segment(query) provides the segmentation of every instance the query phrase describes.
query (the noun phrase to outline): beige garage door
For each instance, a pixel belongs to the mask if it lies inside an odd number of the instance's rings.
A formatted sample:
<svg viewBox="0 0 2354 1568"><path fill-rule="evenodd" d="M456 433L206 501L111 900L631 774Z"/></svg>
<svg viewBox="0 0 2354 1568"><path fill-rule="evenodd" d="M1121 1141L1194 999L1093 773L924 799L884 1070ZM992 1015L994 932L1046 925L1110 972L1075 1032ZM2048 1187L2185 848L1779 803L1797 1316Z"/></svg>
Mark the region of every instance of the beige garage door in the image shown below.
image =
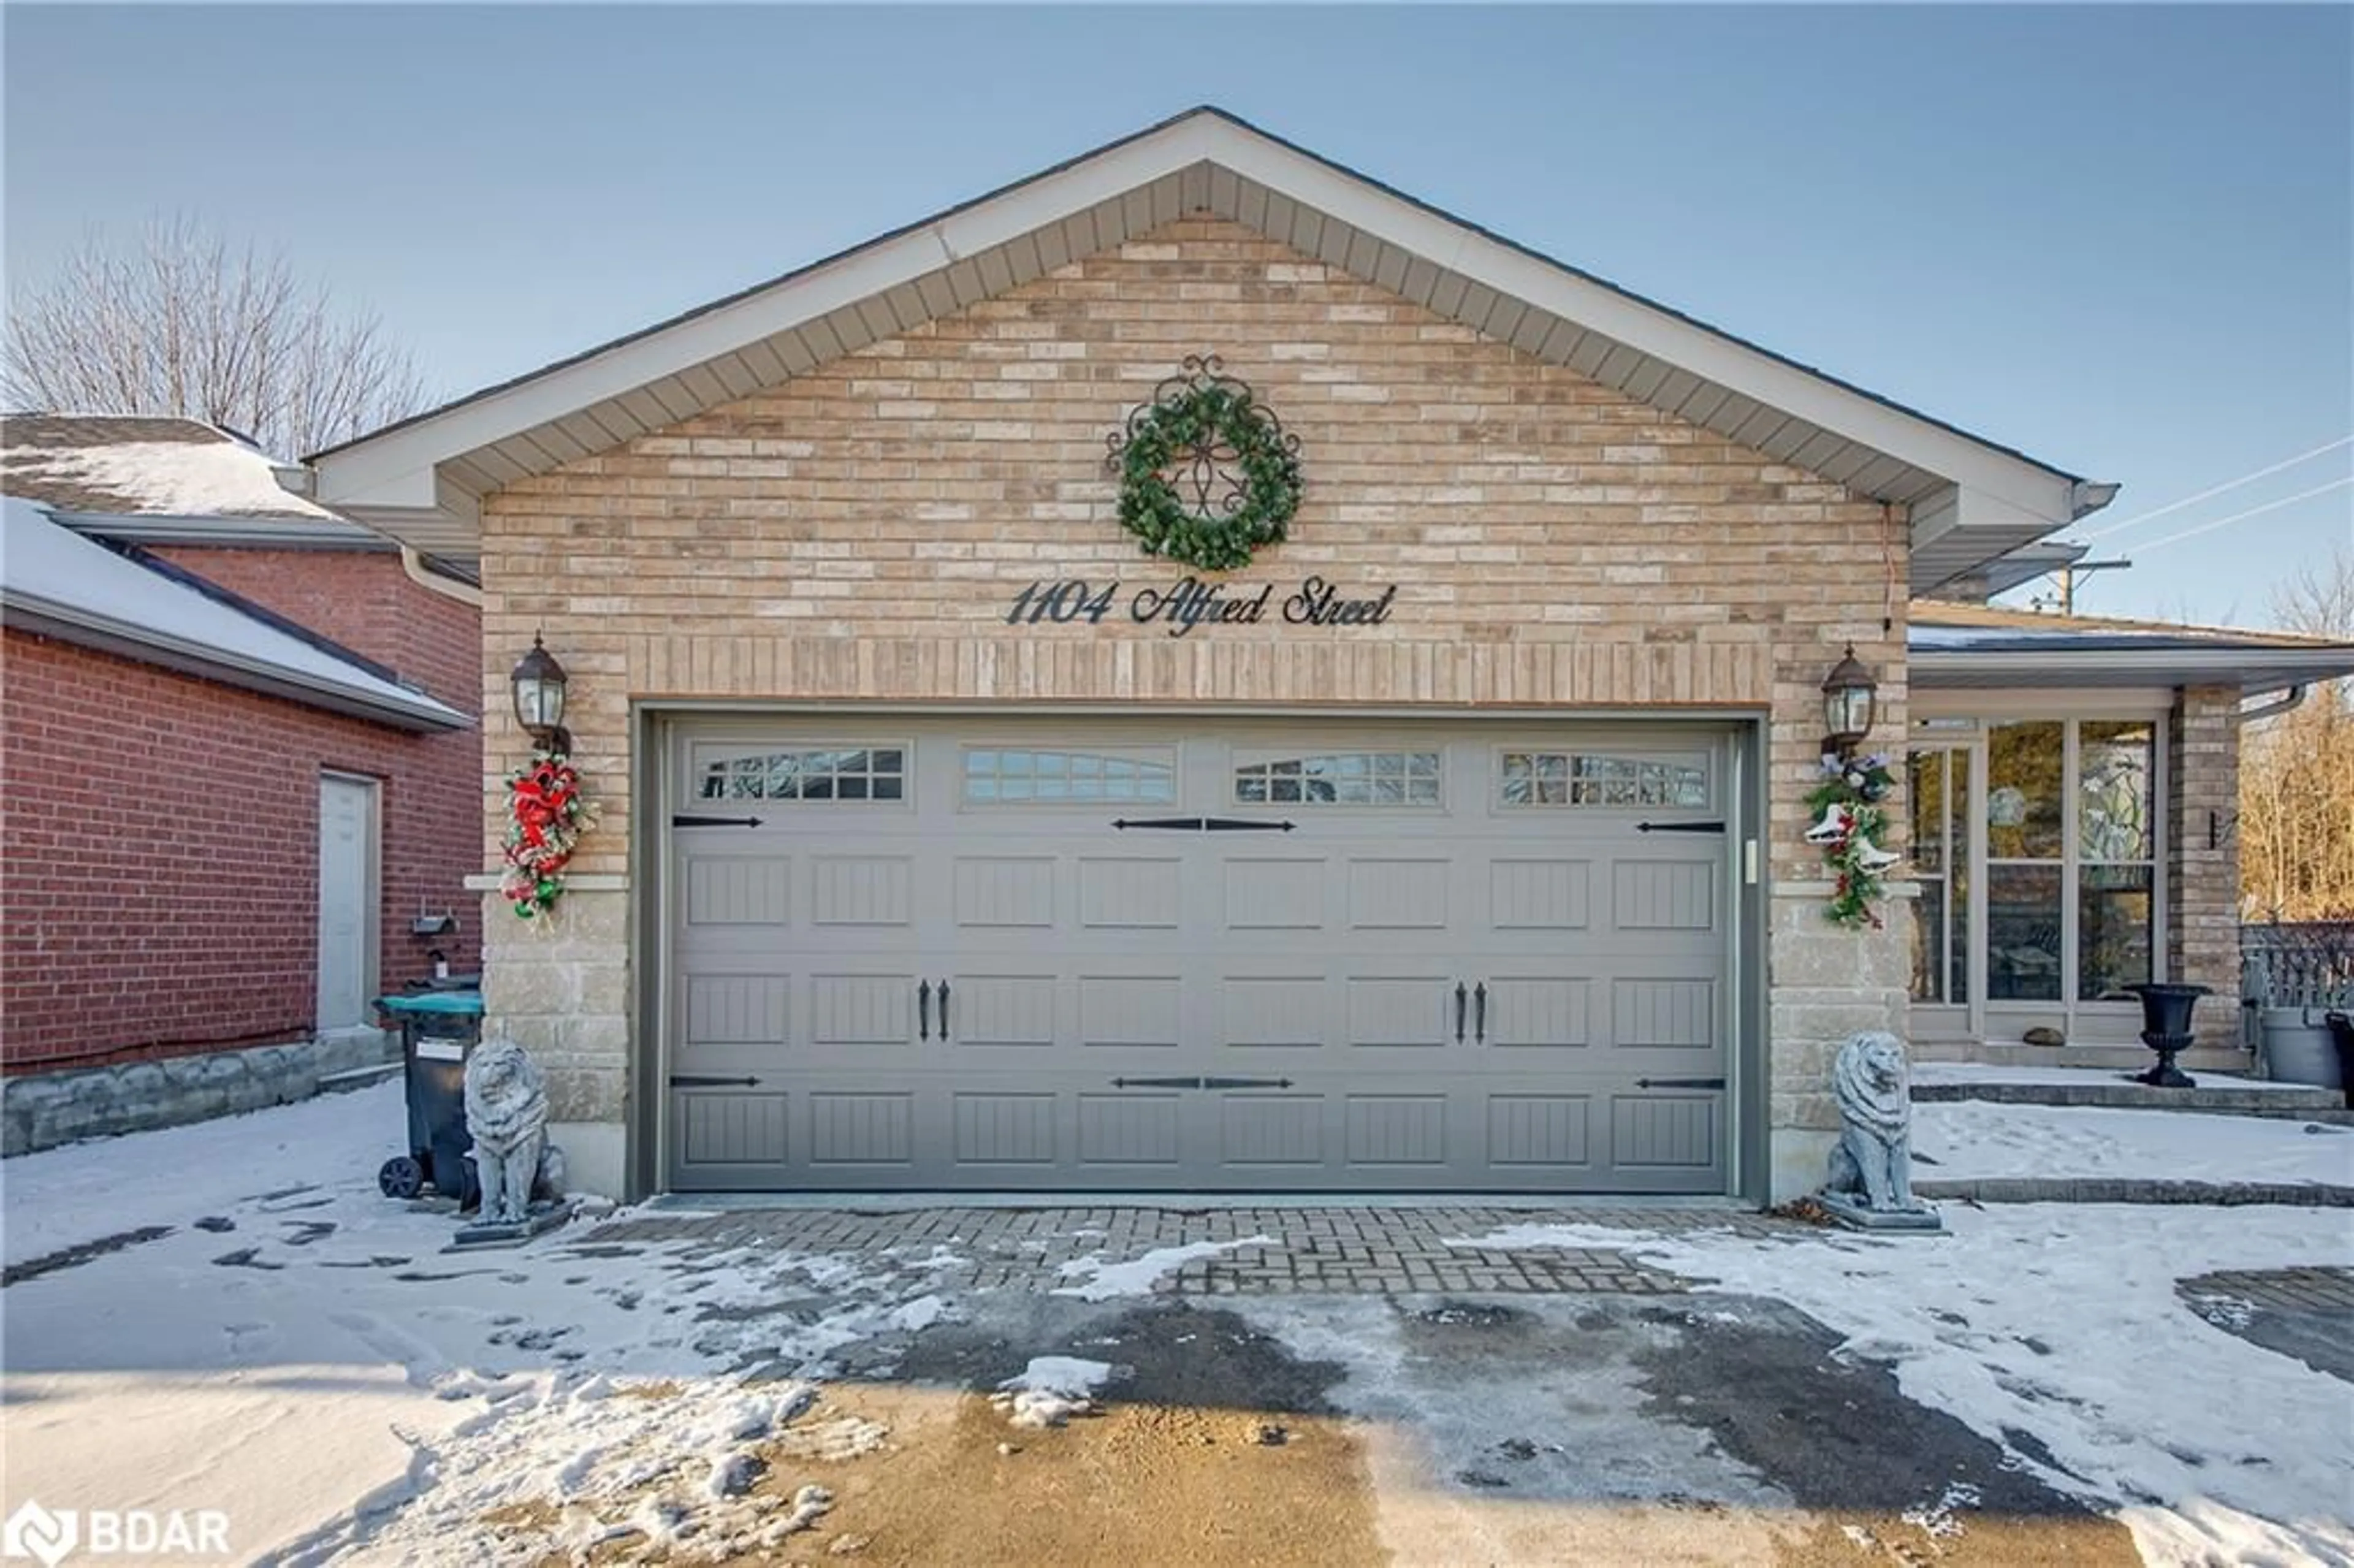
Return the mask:
<svg viewBox="0 0 2354 1568"><path fill-rule="evenodd" d="M675 741L664 974L667 1172L676 1189L1713 1192L1726 1188L1729 877L1725 735L1718 729L1238 722L1202 728L1167 720L927 720L696 728Z"/></svg>

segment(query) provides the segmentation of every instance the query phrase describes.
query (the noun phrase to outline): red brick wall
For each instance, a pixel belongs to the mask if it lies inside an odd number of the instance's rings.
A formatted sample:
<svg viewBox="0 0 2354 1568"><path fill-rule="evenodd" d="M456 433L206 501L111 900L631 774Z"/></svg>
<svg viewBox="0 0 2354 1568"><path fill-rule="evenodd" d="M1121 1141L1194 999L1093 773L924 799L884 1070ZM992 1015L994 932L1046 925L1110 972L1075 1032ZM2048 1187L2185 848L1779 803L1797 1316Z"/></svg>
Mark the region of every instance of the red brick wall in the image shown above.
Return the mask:
<svg viewBox="0 0 2354 1568"><path fill-rule="evenodd" d="M151 547L153 553L398 672L402 679L419 683L435 698L471 715L478 711L483 687L479 610L469 605L421 588L407 577L397 554L386 552L274 550L175 546Z"/></svg>
<svg viewBox="0 0 2354 1568"><path fill-rule="evenodd" d="M308 1037L314 1017L318 776L326 768L380 780L383 908L379 985L387 991L429 971L428 947L440 946L460 969L478 964L480 899L462 892L462 877L481 868L482 748L478 730L419 736L10 630L0 648L0 1071L38 1070ZM479 707L475 611L408 583L395 556L175 549L180 562L395 668L461 712ZM419 905L458 915L458 935L424 941L408 931Z"/></svg>

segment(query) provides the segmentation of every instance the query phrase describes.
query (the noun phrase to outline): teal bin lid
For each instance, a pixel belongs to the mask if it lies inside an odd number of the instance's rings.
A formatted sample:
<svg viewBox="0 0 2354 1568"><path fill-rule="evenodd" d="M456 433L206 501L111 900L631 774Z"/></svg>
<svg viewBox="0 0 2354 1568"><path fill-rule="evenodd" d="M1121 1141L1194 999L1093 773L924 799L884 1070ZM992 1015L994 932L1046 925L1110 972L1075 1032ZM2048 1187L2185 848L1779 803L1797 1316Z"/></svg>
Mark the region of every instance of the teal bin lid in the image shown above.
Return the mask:
<svg viewBox="0 0 2354 1568"><path fill-rule="evenodd" d="M480 991L453 991L399 994L378 998L376 1004L382 1011L396 1014L481 1016L485 1009Z"/></svg>

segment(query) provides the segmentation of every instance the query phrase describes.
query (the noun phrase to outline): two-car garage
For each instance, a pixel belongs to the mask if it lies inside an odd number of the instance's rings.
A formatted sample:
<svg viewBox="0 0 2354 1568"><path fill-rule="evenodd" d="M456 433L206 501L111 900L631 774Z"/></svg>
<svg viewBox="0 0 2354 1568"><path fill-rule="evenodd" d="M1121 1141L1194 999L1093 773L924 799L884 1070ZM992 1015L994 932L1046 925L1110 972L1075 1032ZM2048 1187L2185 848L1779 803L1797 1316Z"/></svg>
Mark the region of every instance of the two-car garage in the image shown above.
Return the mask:
<svg viewBox="0 0 2354 1568"><path fill-rule="evenodd" d="M668 726L661 889L648 911L665 935L655 994L662 1180L675 1190L1722 1192L1729 1189L1737 1022L1738 731L1726 725L1028 715L683 718Z"/></svg>

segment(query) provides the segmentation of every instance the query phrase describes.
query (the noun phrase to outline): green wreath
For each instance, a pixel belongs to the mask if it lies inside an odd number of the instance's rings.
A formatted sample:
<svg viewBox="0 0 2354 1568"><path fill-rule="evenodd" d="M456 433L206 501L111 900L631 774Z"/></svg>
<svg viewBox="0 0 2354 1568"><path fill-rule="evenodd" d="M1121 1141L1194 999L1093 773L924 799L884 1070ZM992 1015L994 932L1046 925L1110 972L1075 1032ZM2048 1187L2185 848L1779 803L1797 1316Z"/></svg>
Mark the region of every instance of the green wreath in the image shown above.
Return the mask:
<svg viewBox="0 0 2354 1568"><path fill-rule="evenodd" d="M1140 408L1108 444L1120 478L1118 518L1149 553L1209 571L1228 571L1246 566L1257 546L1282 541L1299 504L1302 484L1296 437L1286 434L1272 411L1257 402L1248 386L1220 374L1220 362L1213 356L1188 356L1184 375L1162 384L1152 401ZM1193 494L1191 505L1169 475L1179 467Z"/></svg>

